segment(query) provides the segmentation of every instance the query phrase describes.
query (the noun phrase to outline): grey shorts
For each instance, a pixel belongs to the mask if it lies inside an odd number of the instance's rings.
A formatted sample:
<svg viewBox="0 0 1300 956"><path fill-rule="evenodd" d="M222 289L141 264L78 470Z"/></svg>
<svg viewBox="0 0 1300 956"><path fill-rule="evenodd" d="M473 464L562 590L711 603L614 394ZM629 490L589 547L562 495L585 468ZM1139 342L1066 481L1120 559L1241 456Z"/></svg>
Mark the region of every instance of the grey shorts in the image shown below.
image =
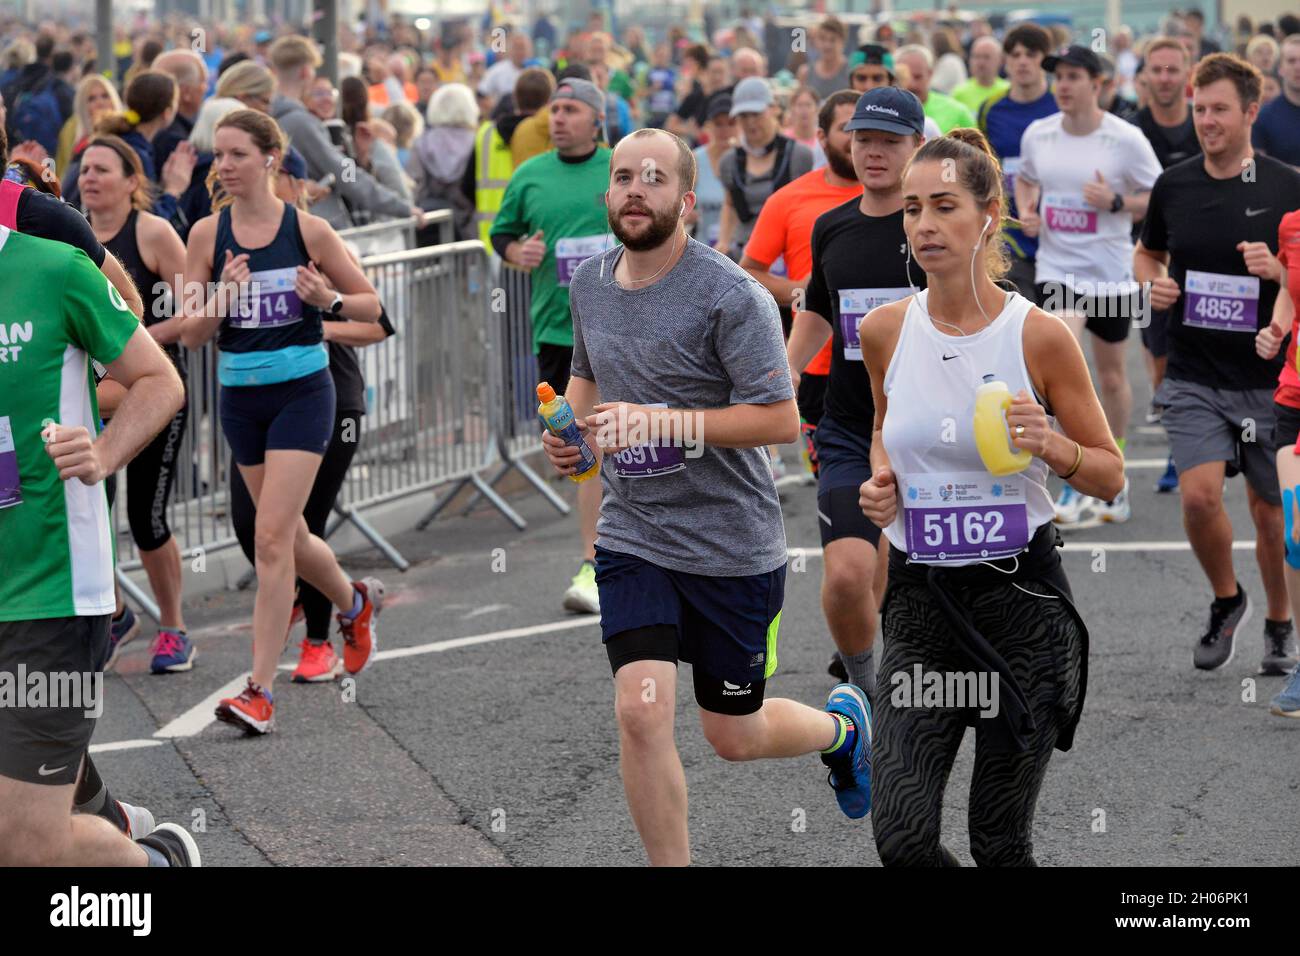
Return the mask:
<svg viewBox="0 0 1300 956"><path fill-rule="evenodd" d="M1275 457L1273 389L1227 390L1165 378L1156 394L1156 402L1164 407L1162 422L1169 439L1176 468L1181 472L1208 462L1227 462L1229 475L1243 473L1248 483L1262 499L1276 505L1281 504Z"/></svg>

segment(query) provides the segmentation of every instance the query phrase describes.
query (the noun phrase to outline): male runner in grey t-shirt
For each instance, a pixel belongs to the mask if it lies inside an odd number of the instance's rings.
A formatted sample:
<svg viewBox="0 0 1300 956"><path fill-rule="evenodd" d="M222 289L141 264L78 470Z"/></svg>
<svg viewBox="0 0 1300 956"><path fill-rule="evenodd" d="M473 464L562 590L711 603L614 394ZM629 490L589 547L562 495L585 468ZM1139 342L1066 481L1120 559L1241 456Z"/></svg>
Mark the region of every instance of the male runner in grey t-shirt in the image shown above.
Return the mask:
<svg viewBox="0 0 1300 956"><path fill-rule="evenodd" d="M705 736L724 759L743 760L821 752L842 809L853 818L870 810L870 711L862 692L846 684L833 689L824 712L787 699L764 699L765 683L777 666L776 641L785 584L785 539L779 502L762 447L795 440L798 418L775 303L762 287L724 256L688 238L680 220L694 203L695 159L686 143L666 132L647 128L622 140L613 154L607 204L611 229L622 244L579 266L569 285L575 345L568 399L591 447L601 455L603 496L596 546L596 578L600 596L602 634L615 679L624 784L631 812L652 864L689 864L685 779L672 737L678 660L690 662ZM547 432L542 442L557 471L572 474L579 453Z"/></svg>

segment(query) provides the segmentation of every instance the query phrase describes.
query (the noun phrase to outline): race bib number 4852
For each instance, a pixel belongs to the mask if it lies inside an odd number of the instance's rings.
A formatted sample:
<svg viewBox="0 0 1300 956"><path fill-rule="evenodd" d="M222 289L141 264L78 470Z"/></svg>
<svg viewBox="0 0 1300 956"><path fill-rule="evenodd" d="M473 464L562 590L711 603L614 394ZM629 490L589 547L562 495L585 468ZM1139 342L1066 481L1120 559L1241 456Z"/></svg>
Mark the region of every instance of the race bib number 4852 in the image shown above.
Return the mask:
<svg viewBox="0 0 1300 956"><path fill-rule="evenodd" d="M1237 276L1187 270L1184 282L1185 299L1184 308L1184 325L1207 329L1255 333L1258 327L1259 278L1254 276Z"/></svg>

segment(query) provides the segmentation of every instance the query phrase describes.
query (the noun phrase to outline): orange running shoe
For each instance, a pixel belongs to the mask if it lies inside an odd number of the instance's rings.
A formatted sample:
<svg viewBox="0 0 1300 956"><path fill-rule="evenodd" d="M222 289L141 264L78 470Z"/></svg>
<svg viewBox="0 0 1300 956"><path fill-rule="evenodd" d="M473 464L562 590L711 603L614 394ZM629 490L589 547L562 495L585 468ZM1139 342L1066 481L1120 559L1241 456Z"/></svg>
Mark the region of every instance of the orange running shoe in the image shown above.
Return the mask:
<svg viewBox="0 0 1300 956"><path fill-rule="evenodd" d="M343 656L344 666L348 673L354 675L361 673L371 662L377 649L377 617L382 609L385 588L377 578L368 577L360 581L352 583L363 599L362 610L350 621L341 614L337 615L345 645Z"/></svg>
<svg viewBox="0 0 1300 956"><path fill-rule="evenodd" d="M222 699L215 709L215 715L219 720L239 726L249 733L266 734L274 728L274 711L271 697L261 688L256 686L250 677L244 690L237 697Z"/></svg>
<svg viewBox="0 0 1300 956"><path fill-rule="evenodd" d="M342 662L334 652L329 642L313 643L305 637L299 645L301 650L299 661L291 676L292 682L328 682L337 679L342 668Z"/></svg>

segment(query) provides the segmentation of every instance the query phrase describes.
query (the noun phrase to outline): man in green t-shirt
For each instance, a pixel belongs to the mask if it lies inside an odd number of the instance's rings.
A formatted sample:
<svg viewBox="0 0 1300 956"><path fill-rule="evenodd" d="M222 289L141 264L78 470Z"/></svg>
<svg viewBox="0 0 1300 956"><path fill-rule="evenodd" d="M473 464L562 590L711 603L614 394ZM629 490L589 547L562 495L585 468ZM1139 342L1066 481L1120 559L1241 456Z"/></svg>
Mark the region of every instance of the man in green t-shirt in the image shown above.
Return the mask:
<svg viewBox="0 0 1300 956"><path fill-rule="evenodd" d="M1000 43L992 36L984 36L975 40L970 49L970 78L954 87L950 95L977 116L983 103L1006 92L1010 86L1009 80L999 76L1003 55Z"/></svg>
<svg viewBox="0 0 1300 956"><path fill-rule="evenodd" d="M105 276L79 248L0 228L0 283L7 304L0 325L0 865L162 865L199 859L192 838L170 823L135 842L99 815L72 813L74 789L102 703L102 667L109 650L109 620L114 609L113 542L103 479L122 467L167 424L183 402L183 389L174 367ZM102 363L126 390L110 425L101 432L90 359Z"/></svg>
<svg viewBox="0 0 1300 956"><path fill-rule="evenodd" d="M975 127L975 121L972 112L952 97L929 89L934 66L934 55L930 49L920 45L912 44L900 48L894 55L895 64L905 68L907 76L905 87L921 101L925 115L933 120L943 134L956 127Z"/></svg>
<svg viewBox="0 0 1300 956"><path fill-rule="evenodd" d="M539 380L549 382L559 395L567 388L573 352L573 328L567 288L574 270L582 261L617 244L609 229L604 197L608 185L610 149L602 146L605 96L592 82L571 78L560 81L549 104L549 128L553 149L521 164L511 177L490 232L493 248L509 265L531 271L531 318L534 351L538 358ZM590 481L578 486L578 499L585 558L563 599L568 610L599 614L594 565L595 531L601 496L600 482Z"/></svg>

